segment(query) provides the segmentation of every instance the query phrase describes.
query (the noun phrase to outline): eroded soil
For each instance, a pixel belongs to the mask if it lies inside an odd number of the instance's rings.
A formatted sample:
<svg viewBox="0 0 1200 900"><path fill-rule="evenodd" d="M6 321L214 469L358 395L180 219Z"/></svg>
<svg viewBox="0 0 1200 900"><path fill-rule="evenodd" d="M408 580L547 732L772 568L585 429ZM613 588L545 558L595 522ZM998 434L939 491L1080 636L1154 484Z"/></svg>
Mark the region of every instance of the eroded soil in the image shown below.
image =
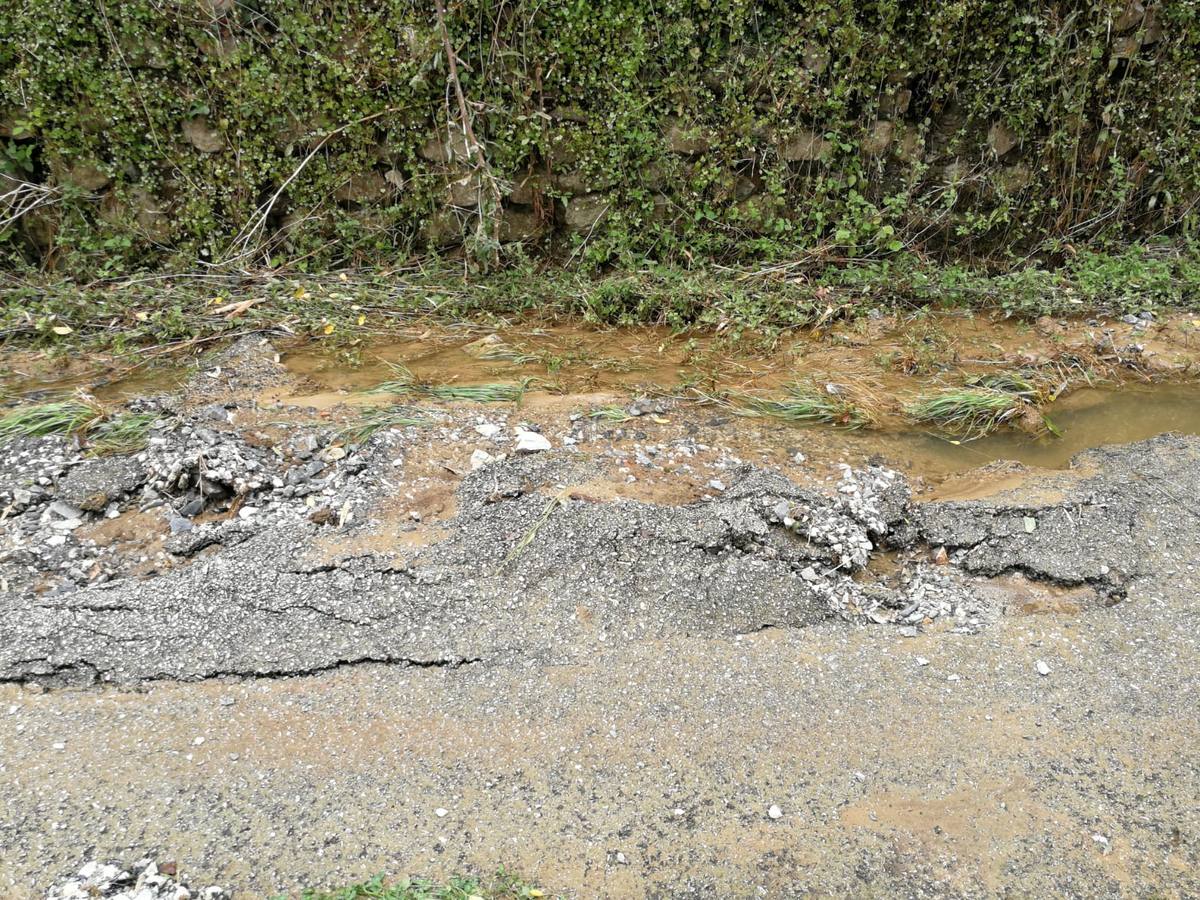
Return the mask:
<svg viewBox="0 0 1200 900"><path fill-rule="evenodd" d="M16 443L0 463L5 514L0 599L0 894L31 898L87 858L177 858L181 870L247 898L374 875L514 868L563 896L1188 896L1200 890L1200 705L1195 615L1200 439L1160 432L1198 430L1192 384L1151 385L1141 394L1072 393L1053 414L1083 455L1022 435L956 445L924 434L799 429L668 396L686 362L675 354L623 374L591 348L558 370L601 373L530 394L522 405L420 402L427 424L385 429L360 443L341 430L387 397L353 395L391 371L370 362L348 375L254 338L221 354L151 404L162 416L146 452L121 465L122 484L74 524L50 508L110 472L59 437ZM824 338L746 375L746 389L771 389L797 372L850 371L844 345ZM517 377L534 363L423 361L413 344L380 354L441 382L478 383ZM956 335L957 368L878 376L877 392L960 375L995 331ZM653 355L645 335L596 338L609 357ZM1045 323L995 356L1044 352L1058 325ZM623 422L588 417L596 407L629 407L632 387L660 387ZM470 336L426 338L427 352L462 355ZM543 435L551 449L517 454L522 429ZM1171 374L1188 372L1185 328ZM743 362L725 361L712 380L725 385ZM553 335L560 352L582 337ZM1123 377L1146 377L1145 359Z"/></svg>

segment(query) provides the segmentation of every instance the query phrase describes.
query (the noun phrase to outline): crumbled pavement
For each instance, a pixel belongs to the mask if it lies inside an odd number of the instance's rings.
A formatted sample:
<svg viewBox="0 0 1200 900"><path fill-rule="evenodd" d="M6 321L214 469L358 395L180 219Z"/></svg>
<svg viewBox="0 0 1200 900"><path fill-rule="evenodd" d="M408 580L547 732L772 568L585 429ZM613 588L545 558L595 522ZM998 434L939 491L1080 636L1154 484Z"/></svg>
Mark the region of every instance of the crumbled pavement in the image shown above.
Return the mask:
<svg viewBox="0 0 1200 900"><path fill-rule="evenodd" d="M201 372L187 402L163 400L146 450L126 457L93 460L62 438L16 442L0 461L0 635L0 895L65 898L84 860L108 880L97 896L136 896L149 864L110 879L109 860L179 859L194 883L225 885L238 900L390 872L438 875L508 866L566 896L996 895L1185 895L1200 890L1200 740L1195 550L1200 544L1200 439L1171 436L1083 453L1067 471L1040 474L980 500L919 500L904 477L881 465L839 466L831 481L801 481L709 446L702 433L644 435L636 422L616 429L590 420L444 410L430 428L392 428L356 445L327 420L276 426L232 388L266 384L278 371L253 342ZM520 433L541 434L552 448L519 452ZM100 536L128 525L146 533L105 541ZM160 866L157 899L178 885ZM658 496L654 476L687 486Z"/></svg>
<svg viewBox="0 0 1200 900"><path fill-rule="evenodd" d="M72 877L50 888L45 900L227 900L228 894L219 886L211 886L195 892L175 877L175 863L166 863L161 867L151 859L141 859L128 868L95 860L88 862Z"/></svg>

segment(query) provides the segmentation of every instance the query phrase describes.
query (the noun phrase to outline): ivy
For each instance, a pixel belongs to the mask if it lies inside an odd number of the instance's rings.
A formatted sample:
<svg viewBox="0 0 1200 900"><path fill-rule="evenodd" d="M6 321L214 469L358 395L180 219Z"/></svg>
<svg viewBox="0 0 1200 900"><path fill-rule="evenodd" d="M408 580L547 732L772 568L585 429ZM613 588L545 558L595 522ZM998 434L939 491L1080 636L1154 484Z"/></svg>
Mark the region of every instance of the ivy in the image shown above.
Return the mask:
<svg viewBox="0 0 1200 900"><path fill-rule="evenodd" d="M569 259L598 265L640 254L678 262L698 255L723 259L819 250L835 257L883 256L904 249L950 258L1057 258L1149 235L1196 233L1200 178L1200 0L1161 0L1144 5L1007 0L817 0L802 4L771 0L461 0L448 8L448 26L477 130L492 168L512 185L534 176L532 195L512 195L506 206L543 224L532 240ZM308 268L389 263L439 244L447 227L471 234L469 208L448 215L448 181L464 176L462 163L429 157L429 142L445 141L458 116L448 99L446 59L427 4L407 0L107 0L26 0L0 16L0 174L49 186L55 198L0 235L0 262L89 274L220 261L271 196L259 262L302 264ZM603 193L607 212L592 228L571 235L564 226L566 206L580 193ZM672 126L691 143L670 151ZM790 140L814 151L784 152Z"/></svg>

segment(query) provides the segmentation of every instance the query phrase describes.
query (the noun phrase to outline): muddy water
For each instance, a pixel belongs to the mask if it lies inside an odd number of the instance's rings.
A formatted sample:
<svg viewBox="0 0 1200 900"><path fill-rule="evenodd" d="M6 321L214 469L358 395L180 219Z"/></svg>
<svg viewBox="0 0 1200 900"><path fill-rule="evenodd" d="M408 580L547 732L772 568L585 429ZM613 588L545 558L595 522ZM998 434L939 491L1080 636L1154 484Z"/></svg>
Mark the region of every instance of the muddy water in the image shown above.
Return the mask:
<svg viewBox="0 0 1200 900"><path fill-rule="evenodd" d="M503 335L422 335L416 339L372 346L352 367L322 349L300 348L282 357L290 371L318 389L317 393L281 398L286 402L324 407L363 399L355 395L395 375L391 365L402 364L419 380L467 385L535 378L528 404L538 406L538 393L594 403L596 394L611 393L618 397L643 390L672 392L689 385L702 389L771 393L800 376L833 381L869 398L882 408L937 383L937 379L912 378L882 369L874 359L889 343L876 337L868 347L837 346L800 337L769 354L751 357L725 351L718 338L682 339L652 328L599 332L558 327ZM1006 430L975 441L958 441L935 432L916 429L899 417L883 418L881 428L854 432L763 423L762 440L804 447L812 453L861 460L875 455L912 473L938 477L1002 460L1014 460L1035 467L1061 468L1077 453L1088 448L1141 440L1169 431L1200 435L1200 385L1193 383L1132 384L1117 388L1076 390L1046 410L1062 435L1037 437ZM972 356L997 355L996 327L978 329L980 346L966 349Z"/></svg>
<svg viewBox="0 0 1200 900"><path fill-rule="evenodd" d="M1158 384L1131 386L1110 390L1087 389L1071 394L1049 408L1048 414L1063 435L1035 437L1015 431L1003 431L971 442L957 443L931 432L903 431L861 434L861 439L876 447L884 458L934 475L960 471L1000 460L1015 460L1033 467L1064 468L1075 454L1090 448L1143 440L1169 431L1200 436L1200 384Z"/></svg>
<svg viewBox="0 0 1200 900"><path fill-rule="evenodd" d="M937 478L1004 459L1047 468L1064 467L1073 455L1086 448L1136 441L1169 431L1200 435L1200 384L1184 383L1133 384L1075 391L1047 410L1062 435L1037 437L1009 430L967 443L916 428L896 412L917 393L958 382L965 374L991 372L1048 356L1066 340L1087 347L1091 323L1078 335L1070 325L1045 334L1024 325L949 315L898 322L859 324L836 333L796 335L768 347L748 348L716 334L681 336L656 327L602 330L576 326L513 326L496 333L472 326L446 327L338 350L318 342L280 346L283 362L292 376L288 383L257 398L260 402L329 410L339 406L377 405L383 398L363 392L396 376L395 365L403 365L419 380L435 384L473 385L534 379L523 413L557 415L568 407L582 411L644 393L751 393L771 397L795 380L834 385L866 407L880 411L879 428L857 432L820 427L800 428L772 420L747 421L744 450L802 451L812 458L857 462L876 456L910 473ZM10 403L30 402L85 387L106 403L177 388L191 370L187 366L131 368L114 367L101 378L87 360L76 360L64 371L50 372L11 354L2 377ZM1165 325L1158 339L1164 354L1196 350L1169 339L1172 333ZM704 421L724 411L697 409L671 418ZM912 375L897 371L896 358L925 363Z"/></svg>

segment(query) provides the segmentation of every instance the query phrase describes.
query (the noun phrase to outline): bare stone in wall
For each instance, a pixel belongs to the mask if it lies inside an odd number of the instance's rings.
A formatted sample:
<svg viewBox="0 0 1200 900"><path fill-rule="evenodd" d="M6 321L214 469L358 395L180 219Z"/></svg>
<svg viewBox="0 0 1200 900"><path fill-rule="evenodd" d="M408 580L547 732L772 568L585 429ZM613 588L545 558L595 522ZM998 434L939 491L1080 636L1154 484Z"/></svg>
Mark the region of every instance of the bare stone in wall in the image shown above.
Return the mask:
<svg viewBox="0 0 1200 900"><path fill-rule="evenodd" d="M1160 41L1164 35L1164 29L1160 7L1154 4L1147 8L1142 23L1142 46L1152 45Z"/></svg>
<svg viewBox="0 0 1200 900"><path fill-rule="evenodd" d="M224 138L220 131L210 127L206 116L201 115L185 120L182 126L183 135L194 147L204 153L214 153L222 149L225 145Z"/></svg>
<svg viewBox="0 0 1200 900"><path fill-rule="evenodd" d="M899 87L891 90L880 97L878 108L880 116L886 118L896 118L905 114L909 109L912 98L912 91L906 87Z"/></svg>
<svg viewBox="0 0 1200 900"><path fill-rule="evenodd" d="M901 123L895 123L895 134L893 149L896 158L906 163L913 163L919 161L924 156L924 140L919 130L914 126Z"/></svg>
<svg viewBox="0 0 1200 900"><path fill-rule="evenodd" d="M586 233L592 230L603 218L607 212L611 202L607 196L600 194L588 194L572 198L566 203L565 214L565 219L568 229L577 233Z"/></svg>
<svg viewBox="0 0 1200 900"><path fill-rule="evenodd" d="M831 57L827 49L814 45L810 45L805 48L803 56L803 65L806 70L814 75L819 75L825 72L829 65Z"/></svg>
<svg viewBox="0 0 1200 900"><path fill-rule="evenodd" d="M893 139L896 125L890 121L881 119L876 121L863 139L861 147L863 152L870 156L879 156L886 152Z"/></svg>
<svg viewBox="0 0 1200 900"><path fill-rule="evenodd" d="M455 178L450 181L448 190L451 204L456 207L473 209L480 205L481 197L482 181L478 173L470 173L461 177Z"/></svg>
<svg viewBox="0 0 1200 900"><path fill-rule="evenodd" d="M1128 31L1141 23L1146 11L1144 4L1138 0L1129 0L1122 11L1113 21L1112 30L1117 33Z"/></svg>
<svg viewBox="0 0 1200 900"><path fill-rule="evenodd" d="M448 134L443 133L430 137L418 150L418 154L427 161L441 163L464 162L469 159L468 147L465 134L458 127L452 127Z"/></svg>
<svg viewBox="0 0 1200 900"><path fill-rule="evenodd" d="M598 176L579 171L570 171L554 175L552 180L555 187L564 193L580 195L596 192L612 186L617 181L613 175Z"/></svg>
<svg viewBox="0 0 1200 900"><path fill-rule="evenodd" d="M352 175L339 185L333 194L336 200L343 203L353 203L358 204L374 202L387 196L391 191L391 186L384 175L374 170L369 170L365 172Z"/></svg>
<svg viewBox="0 0 1200 900"><path fill-rule="evenodd" d="M1013 194L1025 189L1032 183L1033 173L1027 166L1021 163L1010 166L1005 166L998 171L995 176L997 186L1006 193Z"/></svg>
<svg viewBox="0 0 1200 900"><path fill-rule="evenodd" d="M512 209L504 209L500 224L500 241L505 242L514 242L531 240L540 236L544 231L544 226L538 215L531 211Z"/></svg>
<svg viewBox="0 0 1200 900"><path fill-rule="evenodd" d="M666 124L664 130L665 139L669 150L674 153L685 155L694 155L702 153L710 148L710 142L697 125L686 125L678 119L672 118Z"/></svg>
<svg viewBox="0 0 1200 900"><path fill-rule="evenodd" d="M423 236L427 245L438 248L448 248L462 243L465 231L465 221L457 214L451 210L441 210L432 214L427 220L423 229Z"/></svg>
<svg viewBox="0 0 1200 900"><path fill-rule="evenodd" d="M153 240L162 241L168 238L171 230L169 206L144 187L136 186L129 191L130 203L133 209L135 223L147 237Z"/></svg>
<svg viewBox="0 0 1200 900"><path fill-rule="evenodd" d="M507 187L507 198L514 203L524 205L533 205L536 197L543 192L540 176L533 174L525 174L516 177Z"/></svg>
<svg viewBox="0 0 1200 900"><path fill-rule="evenodd" d="M988 129L987 142L997 157L1003 157L1018 145L1019 140L1016 134L1003 122L997 121Z"/></svg>
<svg viewBox="0 0 1200 900"><path fill-rule="evenodd" d="M663 194L655 194L652 199L653 206L649 216L649 222L656 224L666 224L672 217L672 211L673 205L669 197Z"/></svg>
<svg viewBox="0 0 1200 900"><path fill-rule="evenodd" d="M64 180L77 187L90 192L99 191L110 183L111 179L109 175L98 167L94 160L80 160L75 162L65 174Z"/></svg>
<svg viewBox="0 0 1200 900"><path fill-rule="evenodd" d="M1112 48L1113 57L1117 59L1132 59L1137 53L1141 45L1140 37L1138 33L1121 35L1114 38L1112 44Z"/></svg>
<svg viewBox="0 0 1200 900"><path fill-rule="evenodd" d="M832 149L832 144L820 134L811 130L802 129L778 145L778 151L781 159L789 162L821 160L828 156Z"/></svg>

